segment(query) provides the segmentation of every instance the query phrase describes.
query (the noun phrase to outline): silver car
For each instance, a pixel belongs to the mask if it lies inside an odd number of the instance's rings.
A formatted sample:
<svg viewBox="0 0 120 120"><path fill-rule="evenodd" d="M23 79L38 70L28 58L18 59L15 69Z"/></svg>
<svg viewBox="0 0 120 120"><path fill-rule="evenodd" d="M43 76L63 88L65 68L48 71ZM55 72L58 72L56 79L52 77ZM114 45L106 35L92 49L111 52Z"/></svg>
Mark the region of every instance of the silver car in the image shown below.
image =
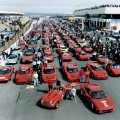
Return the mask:
<svg viewBox="0 0 120 120"><path fill-rule="evenodd" d="M7 64L16 64L18 60L18 55L12 54L8 57L7 56L6 63Z"/></svg>
<svg viewBox="0 0 120 120"><path fill-rule="evenodd" d="M19 47L14 47L16 48L12 49L12 54L17 55L19 55L22 51L23 50Z"/></svg>

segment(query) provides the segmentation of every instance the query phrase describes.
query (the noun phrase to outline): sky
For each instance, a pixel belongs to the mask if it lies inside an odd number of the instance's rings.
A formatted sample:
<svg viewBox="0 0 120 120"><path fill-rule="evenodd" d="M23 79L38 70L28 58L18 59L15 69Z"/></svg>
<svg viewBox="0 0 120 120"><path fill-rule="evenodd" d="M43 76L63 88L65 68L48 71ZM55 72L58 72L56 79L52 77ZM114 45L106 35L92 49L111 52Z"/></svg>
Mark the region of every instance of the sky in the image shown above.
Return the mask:
<svg viewBox="0 0 120 120"><path fill-rule="evenodd" d="M108 0L0 0L0 10L14 11L25 12L42 13L72 13L74 9L75 10L78 9L83 8L94 7L92 6L98 5L98 6L102 4L120 4L120 0L110 0L112 1Z"/></svg>

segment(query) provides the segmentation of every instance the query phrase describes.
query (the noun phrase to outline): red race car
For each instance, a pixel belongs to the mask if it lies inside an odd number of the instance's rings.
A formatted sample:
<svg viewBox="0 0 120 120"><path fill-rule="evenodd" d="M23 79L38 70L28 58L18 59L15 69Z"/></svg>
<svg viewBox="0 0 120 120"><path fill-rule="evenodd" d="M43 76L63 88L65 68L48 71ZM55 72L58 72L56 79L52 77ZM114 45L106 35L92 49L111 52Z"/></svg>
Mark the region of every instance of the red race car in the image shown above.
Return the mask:
<svg viewBox="0 0 120 120"><path fill-rule="evenodd" d="M82 52L82 49L78 46L74 46L74 48L73 48L76 54L77 53Z"/></svg>
<svg viewBox="0 0 120 120"><path fill-rule="evenodd" d="M63 67L63 71L67 80L67 81L71 82L75 82L79 81L79 77L80 79L79 74L79 68L77 64L73 62L66 62L68 63L64 63Z"/></svg>
<svg viewBox="0 0 120 120"><path fill-rule="evenodd" d="M12 75L14 72L14 67L12 66L5 66L1 68L0 69L0 82L7 82L11 80Z"/></svg>
<svg viewBox="0 0 120 120"><path fill-rule="evenodd" d="M98 55L95 56L95 61L96 59L99 63L103 64L106 60L107 59L109 58L103 55L98 54Z"/></svg>
<svg viewBox="0 0 120 120"><path fill-rule="evenodd" d="M120 76L120 64L116 63L112 62L114 63L109 63L106 68L106 69L111 76Z"/></svg>
<svg viewBox="0 0 120 120"><path fill-rule="evenodd" d="M60 101L63 100L64 97L66 93L66 91L64 87L56 87L54 88L48 92L48 93L43 96L40 102L40 106L41 105L48 108L52 108L53 110L53 108L57 109L59 106Z"/></svg>
<svg viewBox="0 0 120 120"><path fill-rule="evenodd" d="M107 95L106 94L102 89L101 87L94 83L84 83L86 84L81 84L81 93L80 91L81 96L84 96L88 103L89 103L91 108L94 112L101 113L111 112L115 110L115 106L113 100Z"/></svg>
<svg viewBox="0 0 120 120"><path fill-rule="evenodd" d="M90 72L90 76L95 79L98 80L103 79L104 80L108 78L108 74L107 74L106 70L104 70L100 64L96 62L94 62L90 61L92 62L87 62L86 67L88 68Z"/></svg>
<svg viewBox="0 0 120 120"><path fill-rule="evenodd" d="M26 84L31 83L32 79L33 68L32 65L20 65L17 72L16 71L15 82L17 84Z"/></svg>
<svg viewBox="0 0 120 120"><path fill-rule="evenodd" d="M54 60L54 55L50 52L45 52L43 58L44 59L45 59L49 62L55 61Z"/></svg>
<svg viewBox="0 0 120 120"><path fill-rule="evenodd" d="M44 54L46 52L51 52L52 53L53 52L51 48L49 47L45 47L43 50Z"/></svg>
<svg viewBox="0 0 120 120"><path fill-rule="evenodd" d="M83 61L91 59L90 58L90 57L86 52L82 51L83 52L78 53L78 55L77 55L79 60Z"/></svg>
<svg viewBox="0 0 120 120"><path fill-rule="evenodd" d="M18 47L20 47L23 51L26 47L26 46L24 42L19 42Z"/></svg>
<svg viewBox="0 0 120 120"><path fill-rule="evenodd" d="M58 79L58 75L57 70L55 64L48 63L47 65L43 65L42 68L42 78L43 82L48 83L49 81L53 81L53 83L57 81Z"/></svg>
<svg viewBox="0 0 120 120"><path fill-rule="evenodd" d="M61 57L62 60L63 58L63 61L71 61L72 60L72 56L71 55L67 53L63 53Z"/></svg>
<svg viewBox="0 0 120 120"><path fill-rule="evenodd" d="M86 52L92 52L93 51L92 47L88 46L83 46L83 50Z"/></svg>
<svg viewBox="0 0 120 120"><path fill-rule="evenodd" d="M21 63L30 62L32 62L34 58L34 54L30 52L25 52L21 60Z"/></svg>

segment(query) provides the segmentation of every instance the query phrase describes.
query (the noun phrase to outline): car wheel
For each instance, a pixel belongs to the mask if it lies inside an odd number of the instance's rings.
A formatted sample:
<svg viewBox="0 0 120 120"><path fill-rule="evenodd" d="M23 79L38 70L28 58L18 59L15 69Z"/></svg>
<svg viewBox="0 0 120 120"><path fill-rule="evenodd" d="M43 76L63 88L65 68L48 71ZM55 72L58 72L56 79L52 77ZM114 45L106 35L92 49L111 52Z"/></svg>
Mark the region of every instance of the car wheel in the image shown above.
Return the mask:
<svg viewBox="0 0 120 120"><path fill-rule="evenodd" d="M95 107L93 103L91 103L91 108L94 112L95 111Z"/></svg>
<svg viewBox="0 0 120 120"><path fill-rule="evenodd" d="M56 110L59 106L59 102L57 102L55 108Z"/></svg>

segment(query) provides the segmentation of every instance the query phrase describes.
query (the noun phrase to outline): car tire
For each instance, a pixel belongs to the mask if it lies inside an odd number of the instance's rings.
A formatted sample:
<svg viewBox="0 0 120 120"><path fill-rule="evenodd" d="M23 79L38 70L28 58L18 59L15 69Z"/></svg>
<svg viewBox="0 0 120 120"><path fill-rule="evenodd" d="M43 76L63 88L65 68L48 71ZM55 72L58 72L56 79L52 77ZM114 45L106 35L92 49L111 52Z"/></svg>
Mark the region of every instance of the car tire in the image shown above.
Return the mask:
<svg viewBox="0 0 120 120"><path fill-rule="evenodd" d="M56 110L59 106L59 102L57 102L55 106L55 108Z"/></svg>
<svg viewBox="0 0 120 120"><path fill-rule="evenodd" d="M95 111L95 107L93 103L91 103L91 108L94 112Z"/></svg>

